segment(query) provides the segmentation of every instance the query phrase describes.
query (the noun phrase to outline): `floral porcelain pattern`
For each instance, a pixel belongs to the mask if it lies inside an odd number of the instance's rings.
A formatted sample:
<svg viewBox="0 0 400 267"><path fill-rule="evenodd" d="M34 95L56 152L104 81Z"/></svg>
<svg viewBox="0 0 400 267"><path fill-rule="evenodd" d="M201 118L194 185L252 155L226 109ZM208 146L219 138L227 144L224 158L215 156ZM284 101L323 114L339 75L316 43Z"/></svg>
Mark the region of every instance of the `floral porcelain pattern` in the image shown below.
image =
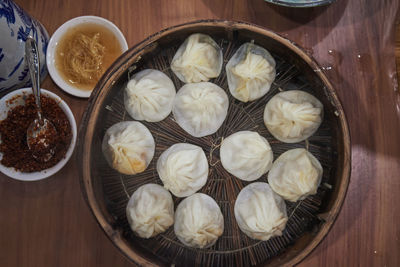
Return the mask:
<svg viewBox="0 0 400 267"><path fill-rule="evenodd" d="M41 80L45 77L47 73L45 57L49 38L48 34L44 27L36 20L31 17L22 9L11 0L0 0L0 85L0 95L8 91L14 89L31 86L30 78L28 71L28 67L24 60L25 46L25 42L28 36L32 36L36 41L40 50Z"/></svg>

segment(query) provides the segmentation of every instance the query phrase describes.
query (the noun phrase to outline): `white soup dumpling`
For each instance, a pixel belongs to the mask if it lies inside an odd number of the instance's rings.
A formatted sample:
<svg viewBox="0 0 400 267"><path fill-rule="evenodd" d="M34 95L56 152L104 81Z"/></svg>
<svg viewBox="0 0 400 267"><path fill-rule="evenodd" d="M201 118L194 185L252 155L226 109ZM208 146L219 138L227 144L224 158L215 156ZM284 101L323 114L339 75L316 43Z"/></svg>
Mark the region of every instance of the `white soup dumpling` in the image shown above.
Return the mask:
<svg viewBox="0 0 400 267"><path fill-rule="evenodd" d="M109 165L121 173L126 174L136 174L144 171L148 166L154 156L155 144L152 134L142 123L134 121L125 121L114 124L106 132L102 144L102 151Z"/></svg>
<svg viewBox="0 0 400 267"><path fill-rule="evenodd" d="M272 237L282 235L288 219L285 202L280 196L273 192L267 183L260 182L256 182L248 185L241 190L235 202L234 211L235 217L239 227L245 234L251 238L264 241L268 240Z"/></svg>
<svg viewBox="0 0 400 267"><path fill-rule="evenodd" d="M186 246L197 248L206 248L212 246L222 234L224 230L224 219L220 208L213 198L205 194L197 193L183 200L178 206L175 213L175 218L174 231L179 240Z"/></svg>
<svg viewBox="0 0 400 267"><path fill-rule="evenodd" d="M245 43L239 48L228 62L226 66L226 70L229 89L233 97L243 102L253 101L262 97L269 91L272 84L275 79L276 73L275 67L276 63L274 59L266 49L252 43Z"/></svg>
<svg viewBox="0 0 400 267"><path fill-rule="evenodd" d="M264 122L267 128L274 137L283 142L288 143L295 143L305 140L316 132L323 120L323 105L319 100L310 94L299 90L292 90L278 93L267 102L264 112Z"/></svg>
<svg viewBox="0 0 400 267"><path fill-rule="evenodd" d="M323 169L319 161L309 152L306 149L300 148L289 150L280 155L273 165L268 175L268 181L271 187L274 191L285 199L294 202L301 200L309 196L317 193L317 189L321 181Z"/></svg>
<svg viewBox="0 0 400 267"><path fill-rule="evenodd" d="M228 97L224 90L212 83L207 82L186 84L179 90L175 98L172 111L177 124L194 137L203 137L215 133L223 123L227 115L229 103Z"/></svg>
<svg viewBox="0 0 400 267"><path fill-rule="evenodd" d="M218 77L222 69L223 59L222 51L216 42L208 35L197 33L189 36L179 48L173 58L171 64L171 68L178 78L185 83L205 82L212 78Z"/></svg>
<svg viewBox="0 0 400 267"><path fill-rule="evenodd" d="M253 181L259 178L271 168L273 159L273 152L267 140L256 132L248 131L239 131L222 140L220 152L221 163L226 170L233 175L242 180L249 181Z"/></svg>
<svg viewBox="0 0 400 267"><path fill-rule="evenodd" d="M160 233L165 232L174 222L174 206L171 194L161 186L156 184L145 184L137 189L132 195L126 207L126 215L131 228L137 235L143 238L148 238L153 237Z"/></svg>
<svg viewBox="0 0 400 267"><path fill-rule="evenodd" d="M124 102L125 108L131 117L137 120L144 120L150 122L157 122L166 118L171 113L174 98L176 94L175 86L172 81L167 75L160 71L152 69L145 69L133 75L127 84L124 91Z"/></svg>
<svg viewBox="0 0 400 267"><path fill-rule="evenodd" d="M206 184L209 169L207 159L203 150L198 146L185 143L179 143L173 145L162 153L157 162L157 171L161 180L163 183L165 188L171 191L176 197L186 197L193 194Z"/></svg>

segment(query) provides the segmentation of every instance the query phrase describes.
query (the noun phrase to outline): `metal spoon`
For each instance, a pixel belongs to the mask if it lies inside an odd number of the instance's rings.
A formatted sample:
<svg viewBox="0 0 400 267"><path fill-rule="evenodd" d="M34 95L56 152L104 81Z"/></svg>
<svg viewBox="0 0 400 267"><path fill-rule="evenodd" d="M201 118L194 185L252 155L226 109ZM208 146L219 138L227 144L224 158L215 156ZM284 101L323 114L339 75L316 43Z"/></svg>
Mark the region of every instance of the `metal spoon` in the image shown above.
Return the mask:
<svg viewBox="0 0 400 267"><path fill-rule="evenodd" d="M57 134L56 128L54 126L49 120L43 117L41 108L40 91L40 70L39 53L37 45L34 39L30 37L28 37L25 44L25 57L27 61L32 84L32 90L35 97L35 101L37 110L37 117L29 126L27 130L27 144L32 153L33 157L40 162L46 162L50 160L55 153L54 149L55 145L52 137Z"/></svg>

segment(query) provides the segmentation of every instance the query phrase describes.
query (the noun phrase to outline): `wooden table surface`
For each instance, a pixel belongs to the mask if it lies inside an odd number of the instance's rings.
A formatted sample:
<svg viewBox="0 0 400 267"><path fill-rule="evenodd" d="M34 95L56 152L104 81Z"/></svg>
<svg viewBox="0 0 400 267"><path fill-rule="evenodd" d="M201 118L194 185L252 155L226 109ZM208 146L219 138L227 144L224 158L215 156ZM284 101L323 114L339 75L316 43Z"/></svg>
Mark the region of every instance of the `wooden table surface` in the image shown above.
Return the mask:
<svg viewBox="0 0 400 267"><path fill-rule="evenodd" d="M394 52L396 14L399 8L399 0L339 0L327 7L307 9L293 9L278 7L259 0L197 0L165 1L89 0L85 1L67 0L15 0L18 4L43 23L50 35L64 22L74 17L84 15L95 15L104 17L115 23L125 35L130 47L149 35L169 26L199 19L212 18L246 21L268 28L285 36L303 47L324 67L331 67L324 70L331 80L344 107L350 128L352 143L352 169L351 180L343 207L329 234L320 244L299 266L400 266L400 96L396 76ZM59 173L48 179L37 182L19 182L0 174L0 266L75 266L133 266L130 262L115 248L98 226L83 199L79 183L77 164L74 156ZM42 87L57 93L71 106L78 124L87 105L87 100L74 97L63 92L47 77Z"/></svg>

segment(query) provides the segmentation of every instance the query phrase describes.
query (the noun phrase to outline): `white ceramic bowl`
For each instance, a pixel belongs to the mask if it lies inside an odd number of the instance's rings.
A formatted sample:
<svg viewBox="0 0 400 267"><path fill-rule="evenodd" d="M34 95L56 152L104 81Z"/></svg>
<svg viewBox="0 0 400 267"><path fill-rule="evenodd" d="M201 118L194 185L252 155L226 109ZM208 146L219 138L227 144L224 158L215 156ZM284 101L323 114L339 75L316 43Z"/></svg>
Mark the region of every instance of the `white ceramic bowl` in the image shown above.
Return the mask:
<svg viewBox="0 0 400 267"><path fill-rule="evenodd" d="M49 42L46 55L46 62L49 73L53 80L60 88L69 93L75 96L80 97L86 98L90 96L92 90L82 90L73 86L69 83L65 81L59 73L55 66L55 52L60 39L69 29L76 26L81 24L92 23L101 25L113 32L120 44L122 49L122 53L126 51L128 47L126 40L124 36L117 26L111 22L103 18L95 16L80 16L82 17L77 17L66 22L58 28L52 36Z"/></svg>
<svg viewBox="0 0 400 267"><path fill-rule="evenodd" d="M27 181L34 181L43 179L48 177L56 173L67 163L71 156L73 152L76 143L77 133L77 128L75 119L73 114L69 107L60 97L53 93L47 90L41 89L41 94L51 98L55 100L59 105L66 115L69 121L71 126L72 136L71 142L69 147L64 158L52 167L38 172L25 173L15 170L14 168L6 167L0 164L0 171L4 174L10 177L18 180ZM0 120L4 120L7 116L8 111L12 108L18 105L24 104L22 97L15 101L11 104L7 103L9 99L13 99L16 96L26 94L32 94L32 88L24 88L12 92L0 99ZM0 152L0 159L4 156Z"/></svg>

